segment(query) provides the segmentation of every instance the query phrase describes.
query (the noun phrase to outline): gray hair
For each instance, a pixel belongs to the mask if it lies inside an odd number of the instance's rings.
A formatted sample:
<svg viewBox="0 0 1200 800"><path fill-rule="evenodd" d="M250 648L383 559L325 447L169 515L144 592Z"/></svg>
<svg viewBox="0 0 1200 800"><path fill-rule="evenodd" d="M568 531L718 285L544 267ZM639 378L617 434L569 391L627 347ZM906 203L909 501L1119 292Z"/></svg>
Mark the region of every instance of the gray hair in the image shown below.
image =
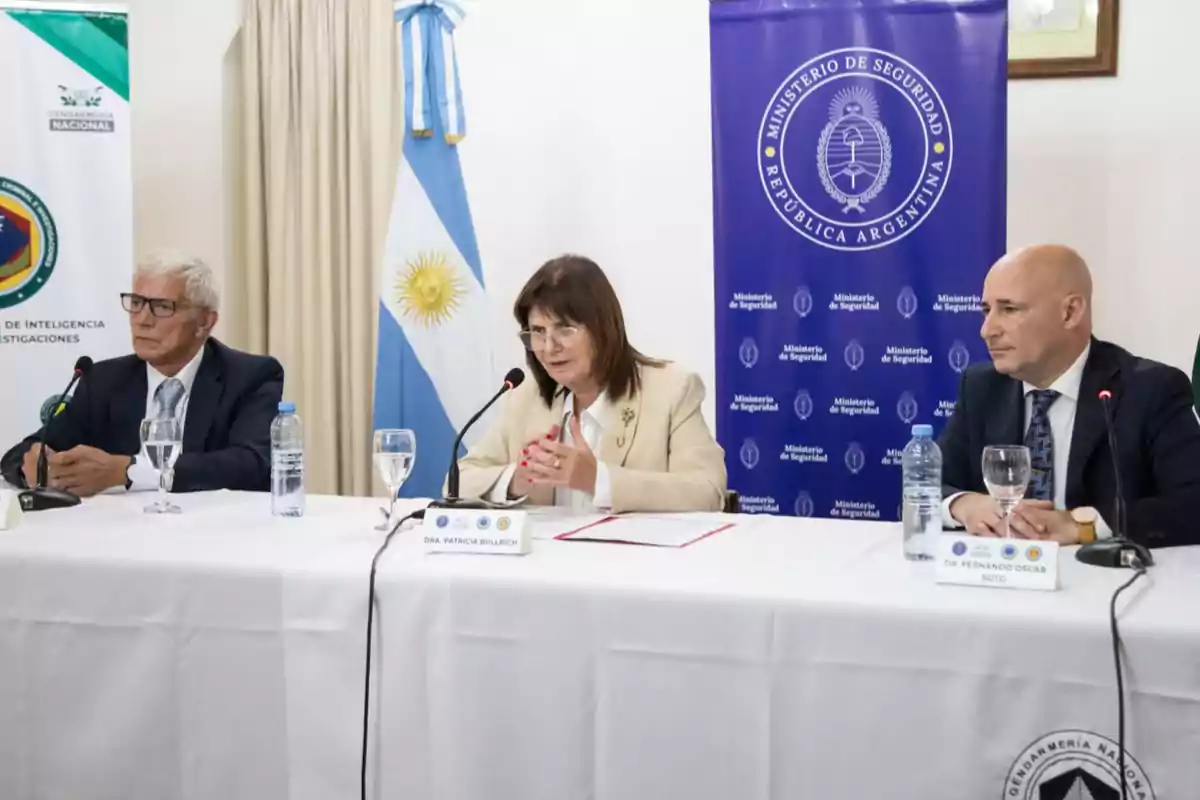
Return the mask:
<svg viewBox="0 0 1200 800"><path fill-rule="evenodd" d="M184 296L188 303L201 308L212 310L219 310L220 294L215 277L210 267L198 257L184 255L176 251L159 251L148 256L139 263L134 276L159 277L178 277L183 279L185 284Z"/></svg>

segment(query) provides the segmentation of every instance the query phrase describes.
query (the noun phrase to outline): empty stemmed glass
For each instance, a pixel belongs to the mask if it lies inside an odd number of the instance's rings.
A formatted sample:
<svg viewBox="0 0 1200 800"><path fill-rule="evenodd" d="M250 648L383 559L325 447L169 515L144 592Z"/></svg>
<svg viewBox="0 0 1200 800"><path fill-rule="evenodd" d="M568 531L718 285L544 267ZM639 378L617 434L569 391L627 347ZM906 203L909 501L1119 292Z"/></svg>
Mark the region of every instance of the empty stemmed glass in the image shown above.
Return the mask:
<svg viewBox="0 0 1200 800"><path fill-rule="evenodd" d="M385 531L390 529L398 494L411 472L415 462L416 448L415 435L413 431L406 429L382 429L375 432L373 449L375 465L383 482L388 488L390 501L386 521L374 528L378 531Z"/></svg>
<svg viewBox="0 0 1200 800"><path fill-rule="evenodd" d="M160 419L144 419L141 424L140 435L144 451L147 455L152 466L158 471L159 485L157 501L143 509L147 513L181 513L181 508L168 500L168 479L173 478L173 468L182 448L182 427L177 419L171 418Z"/></svg>
<svg viewBox="0 0 1200 800"><path fill-rule="evenodd" d="M1011 538L1011 513L1024 497L1031 475L1030 451L1027 447L1018 445L1012 446L985 446L982 457L982 466L984 482L990 495L1000 507L1004 521L1004 538Z"/></svg>

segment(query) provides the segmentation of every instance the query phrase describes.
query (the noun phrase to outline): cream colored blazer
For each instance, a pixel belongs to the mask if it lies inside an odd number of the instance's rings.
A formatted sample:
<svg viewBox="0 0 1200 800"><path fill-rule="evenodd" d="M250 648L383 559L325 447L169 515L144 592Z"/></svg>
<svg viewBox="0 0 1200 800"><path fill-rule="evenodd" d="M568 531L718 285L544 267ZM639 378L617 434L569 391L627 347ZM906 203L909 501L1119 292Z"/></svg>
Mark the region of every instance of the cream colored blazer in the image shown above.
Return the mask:
<svg viewBox="0 0 1200 800"><path fill-rule="evenodd" d="M610 467L613 513L636 511L717 511L722 509L727 480L723 450L714 440L700 409L706 391L698 375L669 366L640 368L641 389L631 397L613 399L614 418L607 421L598 457ZM526 444L562 423L564 396L561 392L548 409L543 401L532 377L505 398L502 414L460 462L460 496L473 499L488 495L508 465L517 463ZM554 500L553 487L536 486L526 502L537 505L551 505Z"/></svg>

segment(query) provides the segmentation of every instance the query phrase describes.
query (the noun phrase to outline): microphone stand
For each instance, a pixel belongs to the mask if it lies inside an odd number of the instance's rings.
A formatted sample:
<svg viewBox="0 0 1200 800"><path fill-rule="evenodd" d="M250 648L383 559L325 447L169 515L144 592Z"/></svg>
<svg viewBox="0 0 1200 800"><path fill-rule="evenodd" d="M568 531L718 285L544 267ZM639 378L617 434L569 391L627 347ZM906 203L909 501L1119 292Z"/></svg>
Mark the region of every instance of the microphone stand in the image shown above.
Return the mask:
<svg viewBox="0 0 1200 800"><path fill-rule="evenodd" d="M1076 555L1076 560L1090 565L1114 568L1139 567L1143 570L1154 563L1149 549L1126 538L1128 533L1127 509L1120 472L1117 444L1111 409L1111 392L1106 389L1098 394L1104 411L1107 437L1116 485L1114 534L1111 539L1092 542L1081 546Z"/></svg>
<svg viewBox="0 0 1200 800"><path fill-rule="evenodd" d="M460 475L458 460L459 447L465 434L478 419L503 395L514 387L512 380L506 380L503 386L482 408L471 417L458 434L453 445L450 467L448 471L446 496L439 500L435 500L430 504L429 508L460 509L471 510L495 508L495 505L482 500L463 499L459 497Z"/></svg>
<svg viewBox="0 0 1200 800"><path fill-rule="evenodd" d="M77 367L67 387L58 398L49 417L43 424L39 437L40 448L37 461L35 486L20 493L18 497L22 510L28 512L70 507L81 504L81 499L69 491L48 487L48 469L46 443L50 427L71 390L83 375L84 370Z"/></svg>

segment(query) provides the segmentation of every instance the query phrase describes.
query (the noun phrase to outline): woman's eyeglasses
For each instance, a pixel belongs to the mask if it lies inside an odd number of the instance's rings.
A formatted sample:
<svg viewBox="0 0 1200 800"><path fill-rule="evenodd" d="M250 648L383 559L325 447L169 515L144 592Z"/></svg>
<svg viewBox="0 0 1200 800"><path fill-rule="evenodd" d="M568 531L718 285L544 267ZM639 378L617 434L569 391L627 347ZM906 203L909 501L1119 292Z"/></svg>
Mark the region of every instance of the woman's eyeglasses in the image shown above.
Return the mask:
<svg viewBox="0 0 1200 800"><path fill-rule="evenodd" d="M544 350L552 344L558 347L567 347L575 340L579 333L580 328L576 326L561 326L550 331L540 330L524 330L519 333L519 337L527 350Z"/></svg>

